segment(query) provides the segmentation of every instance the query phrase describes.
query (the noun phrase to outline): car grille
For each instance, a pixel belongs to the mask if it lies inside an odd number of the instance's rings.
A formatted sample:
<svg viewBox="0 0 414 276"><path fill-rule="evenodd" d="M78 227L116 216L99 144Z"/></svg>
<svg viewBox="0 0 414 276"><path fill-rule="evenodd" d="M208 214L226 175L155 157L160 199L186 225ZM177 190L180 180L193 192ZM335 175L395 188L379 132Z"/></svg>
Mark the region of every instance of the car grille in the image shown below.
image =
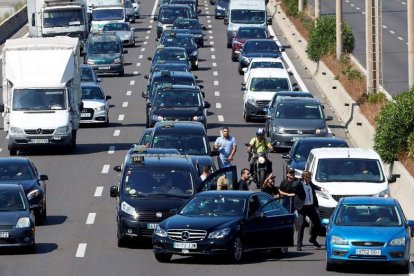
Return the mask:
<svg viewBox="0 0 414 276"><path fill-rule="evenodd" d="M340 199L344 197L354 197L358 195L332 195L332 198L336 200L338 203Z"/></svg>
<svg viewBox="0 0 414 276"><path fill-rule="evenodd" d="M366 241L363 241L359 242L351 242L352 245L356 246L360 246L365 247L363 246L372 247L380 247L384 246L385 243L383 242L376 242Z"/></svg>
<svg viewBox="0 0 414 276"><path fill-rule="evenodd" d="M91 114L90 116L84 117L81 115L81 120L91 120L93 117L94 113L94 109L90 108L85 108L82 110L82 114L86 114L87 113Z"/></svg>
<svg viewBox="0 0 414 276"><path fill-rule="evenodd" d="M0 231L5 230L9 230L14 228L14 225L0 225Z"/></svg>
<svg viewBox="0 0 414 276"><path fill-rule="evenodd" d="M170 212L168 211L161 211L162 215L162 217L158 218L155 214L159 212L153 211L139 211L139 220L143 222L160 222L167 218L171 216Z"/></svg>
<svg viewBox="0 0 414 276"><path fill-rule="evenodd" d="M178 241L183 241L187 242L194 241L199 241L203 240L206 236L207 232L203 230L183 229L172 229L167 231L168 235L168 236L171 240ZM186 237L186 234L183 235L184 232L188 233L188 238L183 238L183 236Z"/></svg>
<svg viewBox="0 0 414 276"><path fill-rule="evenodd" d="M315 134L315 129L309 130L291 130L287 129L287 131L285 128L285 133L288 134L298 134L300 135L305 134L303 135L311 134Z"/></svg>
<svg viewBox="0 0 414 276"><path fill-rule="evenodd" d="M55 129L42 129L38 128L40 129L26 129L24 130L26 134L31 135L50 135L54 133Z"/></svg>
<svg viewBox="0 0 414 276"><path fill-rule="evenodd" d="M271 101L267 101L263 100L261 101L256 101L257 105L260 107L268 107L268 106L270 102Z"/></svg>

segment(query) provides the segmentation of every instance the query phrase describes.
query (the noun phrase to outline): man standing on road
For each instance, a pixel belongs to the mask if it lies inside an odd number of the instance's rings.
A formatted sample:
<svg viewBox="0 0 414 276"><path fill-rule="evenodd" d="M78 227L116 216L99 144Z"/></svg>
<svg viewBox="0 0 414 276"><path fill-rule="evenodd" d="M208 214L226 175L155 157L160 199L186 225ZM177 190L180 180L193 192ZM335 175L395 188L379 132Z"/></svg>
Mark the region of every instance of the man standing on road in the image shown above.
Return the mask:
<svg viewBox="0 0 414 276"><path fill-rule="evenodd" d="M284 196L282 202L283 206L290 212L293 213L294 211L293 200L293 196L295 196L295 191L296 187L294 185L295 181L297 181L297 179L295 176L295 169L291 168L288 168L286 178L282 180L279 187L280 193Z"/></svg>
<svg viewBox="0 0 414 276"><path fill-rule="evenodd" d="M240 179L237 184L237 185L234 189L234 190L238 190L249 191L249 186L248 182L250 178L251 175L249 169L245 168L244 167L241 171L241 174Z"/></svg>
<svg viewBox="0 0 414 276"><path fill-rule="evenodd" d="M221 136L217 138L214 144L214 148L219 150L218 164L220 168L231 166L231 163L235 154L237 150L237 148L236 139L232 136L230 136L228 127L223 127L221 131Z"/></svg>

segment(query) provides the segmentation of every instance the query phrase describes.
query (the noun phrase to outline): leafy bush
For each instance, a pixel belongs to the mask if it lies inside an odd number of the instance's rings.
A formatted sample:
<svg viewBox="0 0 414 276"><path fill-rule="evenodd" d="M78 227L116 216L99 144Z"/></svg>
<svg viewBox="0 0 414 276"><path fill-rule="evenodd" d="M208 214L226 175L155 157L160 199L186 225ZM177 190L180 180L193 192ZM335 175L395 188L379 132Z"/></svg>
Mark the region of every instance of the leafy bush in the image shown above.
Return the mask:
<svg viewBox="0 0 414 276"><path fill-rule="evenodd" d="M374 138L374 148L380 155L384 162L389 163L395 160L399 153L408 152L409 143L412 146L414 123L414 111L412 113L414 101L414 87L409 90L395 96L395 100L386 104L376 119L377 125L376 132Z"/></svg>
<svg viewBox="0 0 414 276"><path fill-rule="evenodd" d="M409 136L407 140L408 148L408 156L413 159L414 159L414 132L412 132Z"/></svg>
<svg viewBox="0 0 414 276"><path fill-rule="evenodd" d="M336 47L336 15L325 15L316 20L316 24L310 29L309 42L308 40L307 53L309 58L317 63L323 55L331 55L335 53ZM355 39L352 33L351 27L347 23L343 22L343 31L344 53L352 53L355 45Z"/></svg>
<svg viewBox="0 0 414 276"><path fill-rule="evenodd" d="M387 99L384 93L373 93L368 95L368 100L367 98L368 103L373 104L380 103L384 103L388 100Z"/></svg>
<svg viewBox="0 0 414 276"><path fill-rule="evenodd" d="M298 10L298 0L284 0L284 2L287 8L286 13L289 16L297 17L301 15L300 14ZM307 4L307 0L304 0L304 6L305 8Z"/></svg>

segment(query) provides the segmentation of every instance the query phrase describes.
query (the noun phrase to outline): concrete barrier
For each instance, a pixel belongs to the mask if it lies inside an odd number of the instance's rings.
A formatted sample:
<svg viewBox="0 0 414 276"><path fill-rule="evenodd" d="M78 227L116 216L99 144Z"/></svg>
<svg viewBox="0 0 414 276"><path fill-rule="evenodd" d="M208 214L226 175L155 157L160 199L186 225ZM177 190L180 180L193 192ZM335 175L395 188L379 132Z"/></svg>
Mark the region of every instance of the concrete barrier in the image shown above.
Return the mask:
<svg viewBox="0 0 414 276"><path fill-rule="evenodd" d="M348 94L334 75L323 62L319 62L319 68L317 71L317 65L307 57L306 50L307 43L294 26L275 0L271 0L268 6L271 15L273 14L274 23L278 25L282 31L284 36L297 56L302 62L309 75L315 80L315 83L330 105L332 110L336 115L346 129L350 140L355 147L368 148L373 148L373 141L375 129L361 113L357 103ZM391 195L399 200L405 214L408 219L414 219L414 203L412 199L414 195L414 179L400 162L395 162L392 173L400 175L396 183L390 184Z"/></svg>
<svg viewBox="0 0 414 276"><path fill-rule="evenodd" d="M13 15L6 20L1 24L0 25L0 44L2 44L9 38L14 34L27 23L27 6L25 6L22 8Z"/></svg>

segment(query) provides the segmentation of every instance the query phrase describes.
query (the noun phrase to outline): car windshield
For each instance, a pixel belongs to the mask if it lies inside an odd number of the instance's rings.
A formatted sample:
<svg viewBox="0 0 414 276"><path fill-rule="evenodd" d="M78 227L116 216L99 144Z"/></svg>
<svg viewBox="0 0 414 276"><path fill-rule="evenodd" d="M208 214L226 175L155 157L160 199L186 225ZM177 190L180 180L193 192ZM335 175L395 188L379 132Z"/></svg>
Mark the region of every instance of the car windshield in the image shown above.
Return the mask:
<svg viewBox="0 0 414 276"><path fill-rule="evenodd" d="M175 61L175 62L180 61L186 61L187 59L187 57L185 49L181 50L182 49L158 49L155 54L154 56L154 60L158 60Z"/></svg>
<svg viewBox="0 0 414 276"><path fill-rule="evenodd" d="M363 204L353 205L344 204L340 208L335 218L334 223L341 226L372 226L389 227L393 227L402 226L403 218L397 207L393 205L367 205Z"/></svg>
<svg viewBox="0 0 414 276"><path fill-rule="evenodd" d="M201 29L201 27L197 20L191 20L189 21L176 21L173 26L173 29L192 29L194 30Z"/></svg>
<svg viewBox="0 0 414 276"><path fill-rule="evenodd" d="M165 38L161 43L163 45L167 47L171 46L174 47L196 47L193 39L192 36L188 35L189 36L178 36Z"/></svg>
<svg viewBox="0 0 414 276"><path fill-rule="evenodd" d="M322 108L320 104L306 104L295 102L294 101L289 103L280 103L277 107L275 115L276 118L284 119L288 119L313 120L317 119L319 120L324 119L324 114Z"/></svg>
<svg viewBox="0 0 414 276"><path fill-rule="evenodd" d="M319 159L315 176L315 179L320 182L364 182L381 183L385 181L381 165L379 160L375 159L353 158L322 158L324 159Z"/></svg>
<svg viewBox="0 0 414 276"><path fill-rule="evenodd" d="M183 207L179 213L180 215L191 216L245 216L246 202L244 198L228 195L222 194L224 195L198 196L196 196Z"/></svg>
<svg viewBox="0 0 414 276"><path fill-rule="evenodd" d="M266 91L273 92L285 90L290 90L289 83L287 78L252 78L250 85L249 90L255 92L259 92Z"/></svg>
<svg viewBox="0 0 414 276"><path fill-rule="evenodd" d="M193 79L187 78L173 78L169 79L165 78L167 79L162 79L155 81L152 82L150 89L150 96L154 95L154 94L163 84L170 83L176 85L186 85L195 86L196 84Z"/></svg>
<svg viewBox="0 0 414 276"><path fill-rule="evenodd" d="M185 197L193 195L194 189L193 181L189 171L184 171L172 169L154 168L140 168L132 167L126 171L123 177L123 190L125 194L132 197L137 196L142 197L146 197L158 195L185 196Z"/></svg>
<svg viewBox="0 0 414 276"><path fill-rule="evenodd" d="M0 212L15 211L23 211L26 209L26 205L24 200L22 197L22 193L17 190L3 190L1 191L0 192Z"/></svg>
<svg viewBox="0 0 414 276"><path fill-rule="evenodd" d="M153 69L153 72L157 72L163 70L174 71L189 72L188 67L187 65L182 63L172 64L161 64L159 63L155 65Z"/></svg>
<svg viewBox="0 0 414 276"><path fill-rule="evenodd" d="M247 41L244 46L243 51L247 53L256 52L279 52L279 48L277 44L273 41L271 40L267 40L269 41Z"/></svg>
<svg viewBox="0 0 414 276"><path fill-rule="evenodd" d="M306 162L311 150L315 148L334 147L348 147L348 145L343 141L317 141L307 142L304 138L303 141L298 142L297 146L293 148L291 148L295 150L289 155L291 155L295 162Z"/></svg>
<svg viewBox="0 0 414 276"><path fill-rule="evenodd" d="M110 23L112 24L107 24L103 27L103 31L130 31L130 25L125 23Z"/></svg>
<svg viewBox="0 0 414 276"><path fill-rule="evenodd" d="M88 100L89 99L104 99L103 94L100 88L98 87L82 87L82 99Z"/></svg>
<svg viewBox="0 0 414 276"><path fill-rule="evenodd" d="M263 24L265 21L265 11L255 10L232 10L231 13L231 23L253 24Z"/></svg>
<svg viewBox="0 0 414 276"><path fill-rule="evenodd" d="M240 28L237 34L237 38L247 39L252 38L267 38L266 30L263 28Z"/></svg>
<svg viewBox="0 0 414 276"><path fill-rule="evenodd" d="M154 137L153 142L153 146L151 147L158 148L174 148L178 150L181 154L198 155L208 155L208 142L204 136L191 134L170 133L167 135L158 135Z"/></svg>
<svg viewBox="0 0 414 276"><path fill-rule="evenodd" d="M203 103L199 91L158 91L155 97L155 106L160 107L201 107Z"/></svg>
<svg viewBox="0 0 414 276"><path fill-rule="evenodd" d="M282 62L277 61L272 62L268 61L262 61L258 62L252 62L252 64L250 66L250 71L251 69L260 68L277 68L284 69L284 66Z"/></svg>
<svg viewBox="0 0 414 276"><path fill-rule="evenodd" d="M34 179L35 177L34 173L29 164L0 164L0 182L4 182L10 180L25 180Z"/></svg>
<svg viewBox="0 0 414 276"><path fill-rule="evenodd" d="M115 41L108 41L106 42L95 42L91 43L89 51L92 54L101 54L120 53L120 44Z"/></svg>
<svg viewBox="0 0 414 276"><path fill-rule="evenodd" d="M159 17L159 21L164 24L173 24L175 20L179 17L186 18L190 18L190 8L187 9L183 8L179 7L181 8L163 8L160 10Z"/></svg>
<svg viewBox="0 0 414 276"><path fill-rule="evenodd" d="M62 89L42 89L18 89L14 90L13 95L13 110L31 111L52 110L61 110L66 109L66 91Z"/></svg>
<svg viewBox="0 0 414 276"><path fill-rule="evenodd" d="M94 77L94 73L92 68L81 68L81 82L94 82L97 80Z"/></svg>
<svg viewBox="0 0 414 276"><path fill-rule="evenodd" d="M84 25L85 20L83 14L82 9L72 9L74 10L67 9L63 10L57 9L59 10L44 10L43 17L43 23L44 27L48 28L48 27L52 28L53 27L64 27Z"/></svg>
<svg viewBox="0 0 414 276"><path fill-rule="evenodd" d="M124 20L124 9L94 9L92 13L92 17L93 21L100 21L119 20Z"/></svg>

